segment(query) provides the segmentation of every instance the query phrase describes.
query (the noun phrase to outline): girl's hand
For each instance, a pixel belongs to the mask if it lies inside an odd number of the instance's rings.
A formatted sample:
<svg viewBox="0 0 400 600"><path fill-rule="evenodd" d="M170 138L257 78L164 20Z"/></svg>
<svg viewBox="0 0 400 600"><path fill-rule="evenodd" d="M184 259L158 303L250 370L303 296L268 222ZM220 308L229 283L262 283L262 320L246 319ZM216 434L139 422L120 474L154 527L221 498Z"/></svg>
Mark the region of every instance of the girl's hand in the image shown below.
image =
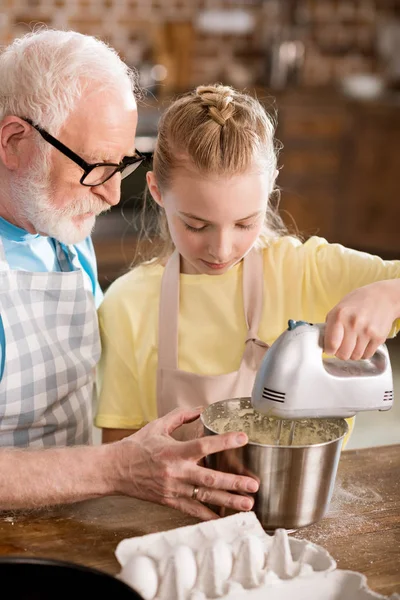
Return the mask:
<svg viewBox="0 0 400 600"><path fill-rule="evenodd" d="M344 360L351 359L356 360L370 358L375 352L379 345L385 342L396 318L400 317L400 279L376 282L359 288L346 295L327 315L324 340L324 352Z"/></svg>

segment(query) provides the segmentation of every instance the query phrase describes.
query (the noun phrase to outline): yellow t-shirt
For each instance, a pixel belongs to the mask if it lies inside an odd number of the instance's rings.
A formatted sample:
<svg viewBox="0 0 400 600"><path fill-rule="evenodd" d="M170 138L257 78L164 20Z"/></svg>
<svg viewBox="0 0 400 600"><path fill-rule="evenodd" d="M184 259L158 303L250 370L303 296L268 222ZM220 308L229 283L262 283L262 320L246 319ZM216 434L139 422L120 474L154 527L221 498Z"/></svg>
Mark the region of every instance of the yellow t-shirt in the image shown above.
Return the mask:
<svg viewBox="0 0 400 600"><path fill-rule="evenodd" d="M99 320L102 344L102 354L98 369L98 406L95 426L108 428L137 429L157 418L156 383L159 297L161 280L164 268L160 265L149 264L137 267L115 281L108 289L99 310ZM400 277L400 261L384 261L379 257L348 249L338 244L329 244L325 239L313 237L304 243L286 235L264 249L264 301L259 337L270 345L287 327L288 319L325 322L326 315L348 292L375 281ZM220 276L180 274L180 302L178 363L179 369L205 375L217 375L237 370L243 354L246 329L243 309L242 286L242 262ZM390 336L396 335L398 330L396 321Z"/></svg>

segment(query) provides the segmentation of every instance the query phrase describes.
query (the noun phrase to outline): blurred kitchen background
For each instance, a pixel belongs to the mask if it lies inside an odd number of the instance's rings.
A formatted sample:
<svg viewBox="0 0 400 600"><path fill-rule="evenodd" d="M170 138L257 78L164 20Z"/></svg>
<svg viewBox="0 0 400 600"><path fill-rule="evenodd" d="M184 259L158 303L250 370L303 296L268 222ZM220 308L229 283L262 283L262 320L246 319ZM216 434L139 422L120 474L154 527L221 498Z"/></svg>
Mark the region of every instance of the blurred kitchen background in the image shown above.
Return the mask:
<svg viewBox="0 0 400 600"><path fill-rule="evenodd" d="M400 178L400 0L0 0L0 44L7 44L15 37L43 24L60 29L72 29L97 36L110 43L127 63L137 69L140 85L144 92L139 104L137 148L148 154L148 162L123 183L121 204L99 219L93 237L97 253L100 282L104 289L131 266L142 244L156 244L157 240L138 242L138 226L147 169L151 168L151 155L159 117L171 98L200 84L219 82L232 85L255 95L278 116L277 138L281 141L279 186L281 190L280 208L287 225L305 236L316 235L388 258L399 258L400 252ZM389 413L360 415L350 447L400 441L400 405L395 394L395 406ZM395 389L400 387L400 340L389 342L395 368Z"/></svg>

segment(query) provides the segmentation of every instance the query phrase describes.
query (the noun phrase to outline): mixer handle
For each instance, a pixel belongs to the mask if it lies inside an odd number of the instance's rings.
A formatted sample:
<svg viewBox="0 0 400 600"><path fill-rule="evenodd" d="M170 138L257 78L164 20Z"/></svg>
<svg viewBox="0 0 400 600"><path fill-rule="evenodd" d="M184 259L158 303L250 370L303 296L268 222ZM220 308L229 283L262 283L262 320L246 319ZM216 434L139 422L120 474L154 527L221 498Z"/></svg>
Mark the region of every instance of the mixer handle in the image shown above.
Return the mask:
<svg viewBox="0 0 400 600"><path fill-rule="evenodd" d="M297 321L290 319L288 322L288 330L292 330L303 325L311 326L314 330L318 329L318 346L323 352L324 346L324 338L326 323L312 323L304 321ZM386 344L381 344L377 349L374 354L370 361L373 358L377 359L380 357L386 359L390 358ZM338 361L342 359L337 358Z"/></svg>
<svg viewBox="0 0 400 600"><path fill-rule="evenodd" d="M376 350L374 354L370 360L374 358L377 359L380 357L384 359L388 359L389 357L388 350L386 344L381 344ZM319 329L319 335L318 344L323 351L324 345L324 337L326 325L325 323L310 324L309 325L313 325ZM342 359L337 358L338 361Z"/></svg>

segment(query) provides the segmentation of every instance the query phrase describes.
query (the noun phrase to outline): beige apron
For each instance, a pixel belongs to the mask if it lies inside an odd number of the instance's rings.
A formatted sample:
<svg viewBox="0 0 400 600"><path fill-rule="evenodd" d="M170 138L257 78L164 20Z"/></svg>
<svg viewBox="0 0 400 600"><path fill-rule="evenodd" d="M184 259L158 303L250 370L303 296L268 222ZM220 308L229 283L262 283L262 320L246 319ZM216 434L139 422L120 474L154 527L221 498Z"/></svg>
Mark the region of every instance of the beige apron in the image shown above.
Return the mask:
<svg viewBox="0 0 400 600"><path fill-rule="evenodd" d="M162 416L177 407L186 408L194 408L198 406L207 406L217 401L231 398L251 396L256 372L269 345L258 339L257 334L262 314L263 300L263 253L253 250L243 259L243 294L244 312L247 328L247 335L244 341L244 353L238 370L230 373L213 376L206 376L184 371L178 369L178 330L180 279L180 255L176 250L167 263L162 277L160 297L157 384L157 402L158 416ZM178 439L188 439L203 433L198 419L194 424L181 426L174 436Z"/></svg>

